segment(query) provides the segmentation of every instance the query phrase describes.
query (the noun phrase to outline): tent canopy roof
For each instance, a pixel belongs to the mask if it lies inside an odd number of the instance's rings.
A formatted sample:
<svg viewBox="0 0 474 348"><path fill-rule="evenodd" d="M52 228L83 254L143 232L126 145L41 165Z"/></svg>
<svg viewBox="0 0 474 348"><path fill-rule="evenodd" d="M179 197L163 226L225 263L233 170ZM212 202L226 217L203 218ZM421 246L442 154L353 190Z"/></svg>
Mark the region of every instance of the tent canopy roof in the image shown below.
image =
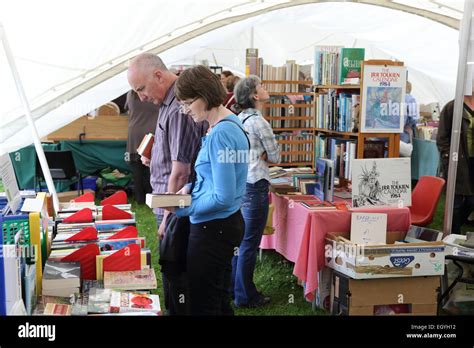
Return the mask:
<svg viewBox="0 0 474 348"><path fill-rule="evenodd" d="M267 64L283 65L287 59L294 59L301 64L312 63L314 45L337 45L366 48L366 58L388 58L401 60L408 66L409 78L413 84L413 93L420 103L438 102L442 105L454 97L458 50L458 26L462 15L463 1L388 1L380 0L349 2L345 1L283 1L279 0L251 1L167 1L83 0L79 2L18 0L0 3L0 38L2 34L2 24L14 56L40 136L44 136L129 90L125 72L128 60L141 52L148 51L160 54L167 65L196 64L206 61L243 73L245 63L245 49L251 46L251 28L253 28L254 45ZM0 154L13 151L33 142L3 49L0 44L0 91L2 98L0 109Z"/></svg>

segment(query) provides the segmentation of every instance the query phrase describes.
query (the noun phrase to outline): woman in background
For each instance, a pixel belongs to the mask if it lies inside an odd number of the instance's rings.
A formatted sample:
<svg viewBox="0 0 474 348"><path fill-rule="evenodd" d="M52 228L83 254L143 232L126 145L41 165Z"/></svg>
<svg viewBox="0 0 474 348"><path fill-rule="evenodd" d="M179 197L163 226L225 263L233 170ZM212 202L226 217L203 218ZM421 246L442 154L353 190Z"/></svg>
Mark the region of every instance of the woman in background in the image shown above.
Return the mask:
<svg viewBox="0 0 474 348"><path fill-rule="evenodd" d="M238 82L234 90L234 96L236 100L235 108L242 110L238 116L249 136L251 147L245 195L242 204L242 212L245 222L245 234L237 254L233 259L232 289L234 294L235 305L239 307L257 307L269 303L270 298L265 296L257 290L253 280L257 252L267 220L269 201L269 172L268 163L279 163L281 158L279 147L270 124L265 120L260 111L269 98L268 93L257 76L252 75Z"/></svg>

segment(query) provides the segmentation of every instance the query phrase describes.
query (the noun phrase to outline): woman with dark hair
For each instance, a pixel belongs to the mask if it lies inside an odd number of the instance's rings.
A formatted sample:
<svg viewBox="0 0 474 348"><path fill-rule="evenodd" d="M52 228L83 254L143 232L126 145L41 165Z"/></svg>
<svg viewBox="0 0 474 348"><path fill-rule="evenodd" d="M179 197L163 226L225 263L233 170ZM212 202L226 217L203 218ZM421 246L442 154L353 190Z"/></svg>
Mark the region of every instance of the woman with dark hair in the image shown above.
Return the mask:
<svg viewBox="0 0 474 348"><path fill-rule="evenodd" d="M258 248L260 244L267 219L269 203L269 173L268 162L280 163L280 150L272 129L268 122L264 119L260 110L270 97L257 76L252 75L238 82L234 90L234 96L236 100L234 108L243 110L238 116L250 138L251 150L245 195L242 202L242 212L245 223L245 234L238 253L233 259L232 286L236 307L258 307L266 304L271 300L258 291L253 281L253 276Z"/></svg>
<svg viewBox="0 0 474 348"><path fill-rule="evenodd" d="M232 268L231 261L236 249L241 242L244 229L244 224L240 208L242 198L245 192L245 184L247 176L249 142L238 118L222 105L226 93L221 83L214 73L204 66L196 66L183 72L175 84L175 95L181 103L183 112L188 114L196 122L207 120L210 126L207 134L202 140L202 146L195 163L196 178L192 192L192 204L188 207L174 209L178 217L189 216L191 223L187 255L187 271L189 286L191 315L233 315L229 292ZM191 184L187 184L179 193L189 193Z"/></svg>
<svg viewBox="0 0 474 348"><path fill-rule="evenodd" d="M226 92L232 92L227 89L227 79L232 76L234 76L234 75L231 71L227 70L225 70L221 72L220 76L220 80Z"/></svg>
<svg viewBox="0 0 474 348"><path fill-rule="evenodd" d="M229 76L226 81L227 95L225 100L224 101L223 105L228 109L234 112L235 112L234 107L235 102L234 91L235 86L238 82L240 79L240 77L233 75L234 76Z"/></svg>

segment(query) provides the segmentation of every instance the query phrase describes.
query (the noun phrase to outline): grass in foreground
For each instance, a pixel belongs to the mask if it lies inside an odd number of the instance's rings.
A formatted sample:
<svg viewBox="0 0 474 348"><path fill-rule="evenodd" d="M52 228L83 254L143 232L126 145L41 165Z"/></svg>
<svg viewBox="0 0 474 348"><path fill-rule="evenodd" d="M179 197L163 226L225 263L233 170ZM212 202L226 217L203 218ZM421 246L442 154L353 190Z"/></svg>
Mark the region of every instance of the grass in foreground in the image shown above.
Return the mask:
<svg viewBox="0 0 474 348"><path fill-rule="evenodd" d="M305 300L303 294L303 288L297 284L297 279L292 273L294 264L286 260L280 255L274 251L264 250L263 255L261 260L257 259L257 264L254 278L258 289L266 295L271 297L271 303L263 307L252 309L243 309L235 308L235 314L240 316L251 315L260 316L271 315L280 316L287 315L291 316L298 315L327 315L328 313L317 308L313 311L311 303ZM160 296L162 308L164 307L162 281L160 267L158 263L157 236L157 229L154 215L150 209L145 205L138 205L132 200L132 209L136 212L138 230L140 235L146 237L146 244L152 253L152 265L156 273L158 284L158 289L153 292ZM445 198L445 194L443 193L438 204L435 216L429 227L439 230L443 229ZM468 226L463 226L463 232L474 230L474 227Z"/></svg>
<svg viewBox="0 0 474 348"><path fill-rule="evenodd" d="M306 301L303 296L303 288L297 284L297 279L292 273L294 265L275 252L274 251L264 250L262 260L257 259L257 264L254 278L258 289L266 295L271 297L271 303L263 307L252 309L243 309L235 308L235 315L315 315L322 314L325 312L319 310L313 311L311 303ZM146 237L146 246L152 251L152 265L156 273L158 284L158 289L152 292L160 296L162 308L164 308L163 293L162 283L158 252L157 230L155 217L150 208L145 205L138 205L132 200L132 209L136 214L137 225L140 236Z"/></svg>

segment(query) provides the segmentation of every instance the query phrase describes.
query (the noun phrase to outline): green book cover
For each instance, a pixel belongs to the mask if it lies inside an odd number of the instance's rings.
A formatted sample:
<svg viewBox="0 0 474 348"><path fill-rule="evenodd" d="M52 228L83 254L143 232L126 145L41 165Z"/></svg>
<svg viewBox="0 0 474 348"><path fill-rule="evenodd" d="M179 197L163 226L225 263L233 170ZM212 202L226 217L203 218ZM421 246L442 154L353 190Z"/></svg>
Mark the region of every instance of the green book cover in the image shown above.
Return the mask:
<svg viewBox="0 0 474 348"><path fill-rule="evenodd" d="M365 53L365 48L342 48L341 51L340 63L339 76L339 84L342 84L352 82L349 79L361 78L361 64L364 59Z"/></svg>

